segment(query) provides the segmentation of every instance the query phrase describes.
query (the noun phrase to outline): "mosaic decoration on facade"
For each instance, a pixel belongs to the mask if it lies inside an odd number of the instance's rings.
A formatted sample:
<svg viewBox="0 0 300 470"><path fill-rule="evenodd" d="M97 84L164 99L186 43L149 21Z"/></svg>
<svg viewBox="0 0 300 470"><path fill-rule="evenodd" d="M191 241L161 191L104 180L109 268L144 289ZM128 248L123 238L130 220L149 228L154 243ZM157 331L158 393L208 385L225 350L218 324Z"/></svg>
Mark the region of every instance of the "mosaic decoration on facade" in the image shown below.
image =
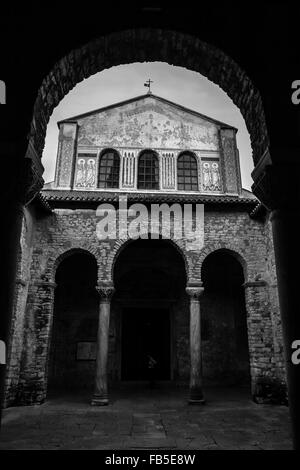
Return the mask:
<svg viewBox="0 0 300 470"><path fill-rule="evenodd" d="M76 168L75 183L75 188L94 188L96 185L96 155L90 154L79 154L77 160Z"/></svg>
<svg viewBox="0 0 300 470"><path fill-rule="evenodd" d="M206 161L202 163L202 173L203 191L220 191L221 189L221 183L219 167L219 163L217 162L210 161Z"/></svg>

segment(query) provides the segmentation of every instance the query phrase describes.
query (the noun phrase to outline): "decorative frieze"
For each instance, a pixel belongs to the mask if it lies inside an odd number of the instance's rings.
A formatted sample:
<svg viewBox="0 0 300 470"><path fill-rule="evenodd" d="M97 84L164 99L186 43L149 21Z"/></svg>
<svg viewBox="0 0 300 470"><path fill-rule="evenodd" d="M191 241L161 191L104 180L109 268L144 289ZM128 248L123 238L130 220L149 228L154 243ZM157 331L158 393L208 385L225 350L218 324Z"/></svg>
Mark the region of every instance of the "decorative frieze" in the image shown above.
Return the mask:
<svg viewBox="0 0 300 470"><path fill-rule="evenodd" d="M77 123L63 123L60 128L59 138L58 153L57 161L56 174L55 178L56 186L62 188L70 188L72 179L73 169L73 164L76 145L77 131Z"/></svg>
<svg viewBox="0 0 300 470"><path fill-rule="evenodd" d="M123 188L134 188L135 179L136 167L136 161L134 153L130 151L125 151L122 158L122 184Z"/></svg>
<svg viewBox="0 0 300 470"><path fill-rule="evenodd" d="M174 154L170 152L166 153L162 153L162 164L161 166L162 170L162 189L175 189L175 161Z"/></svg>
<svg viewBox="0 0 300 470"><path fill-rule="evenodd" d="M224 178L225 176L224 186L225 192L230 193L241 193L241 179L238 158L238 153L236 145L236 136L234 130L230 129L220 129L220 142L222 150L224 171Z"/></svg>

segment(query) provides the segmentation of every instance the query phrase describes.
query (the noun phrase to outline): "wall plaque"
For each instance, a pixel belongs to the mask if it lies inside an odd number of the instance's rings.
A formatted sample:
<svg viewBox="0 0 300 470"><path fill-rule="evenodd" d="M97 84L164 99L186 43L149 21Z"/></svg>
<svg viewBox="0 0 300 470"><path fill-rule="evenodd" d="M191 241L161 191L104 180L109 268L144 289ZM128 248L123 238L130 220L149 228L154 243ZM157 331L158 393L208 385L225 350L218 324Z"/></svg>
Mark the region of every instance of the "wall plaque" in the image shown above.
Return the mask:
<svg viewBox="0 0 300 470"><path fill-rule="evenodd" d="M87 341L77 342L77 347L76 360L85 360L87 361L96 359L96 347L97 343L95 342Z"/></svg>

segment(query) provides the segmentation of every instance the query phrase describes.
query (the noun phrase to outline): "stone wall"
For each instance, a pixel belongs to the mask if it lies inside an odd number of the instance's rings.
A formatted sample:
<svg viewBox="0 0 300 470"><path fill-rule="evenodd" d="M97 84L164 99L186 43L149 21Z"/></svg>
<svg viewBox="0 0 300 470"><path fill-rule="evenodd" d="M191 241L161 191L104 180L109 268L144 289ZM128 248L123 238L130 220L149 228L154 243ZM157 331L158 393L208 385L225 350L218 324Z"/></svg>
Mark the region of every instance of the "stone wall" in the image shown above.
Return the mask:
<svg viewBox="0 0 300 470"><path fill-rule="evenodd" d="M201 282L201 273L202 263L209 254L217 250L228 250L242 265L245 282L245 297L247 317L252 393L257 400L272 399L275 392L284 395L281 389L285 380L283 365L282 351L274 259L269 223L250 218L246 211L228 206L205 206L204 233L204 246L199 250L185 240L171 241L183 255L187 273L187 282ZM96 224L99 220L94 208L61 209L57 208L53 213L37 220L32 243L33 249L30 273L23 344L23 352L20 375L11 361L9 369L10 382L16 385L7 387L7 403L40 403L46 398L50 339L53 314L55 272L59 264L69 254L82 251L89 253L96 258L99 283L111 282L114 262L125 242L121 240L113 240L99 241L96 235ZM189 317L181 312L188 312L186 300L174 311L177 355L174 360L174 379L187 379L189 371ZM119 378L117 340L117 309L113 309L112 313L110 353L110 379L114 380ZM11 357L18 357L18 345L15 341ZM17 327L12 338L17 338L19 329ZM204 344L204 353L208 361L213 361L205 351ZM207 362L206 370L210 368Z"/></svg>

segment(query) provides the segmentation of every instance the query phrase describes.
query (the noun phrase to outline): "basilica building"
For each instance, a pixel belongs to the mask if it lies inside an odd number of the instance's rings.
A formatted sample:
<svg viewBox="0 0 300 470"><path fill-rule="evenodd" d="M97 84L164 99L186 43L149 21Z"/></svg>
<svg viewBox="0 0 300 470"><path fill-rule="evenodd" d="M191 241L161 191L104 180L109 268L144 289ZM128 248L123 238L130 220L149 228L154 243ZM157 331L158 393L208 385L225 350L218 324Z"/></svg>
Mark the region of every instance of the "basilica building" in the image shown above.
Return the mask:
<svg viewBox="0 0 300 470"><path fill-rule="evenodd" d="M251 192L242 188L236 128L150 93L60 121L55 177L24 209L13 317L6 381L6 406L43 403L47 398L49 390L89 390L91 405L109 405L111 387L148 381L150 367L158 384L186 387L188 401L193 404L208 401L210 387L246 387L256 403L285 401L285 374L273 244L268 212ZM141 236L132 236L133 228L139 229ZM170 228L169 235L164 231L165 223ZM141 224L141 214L148 215ZM159 218L153 223L154 212Z"/></svg>

